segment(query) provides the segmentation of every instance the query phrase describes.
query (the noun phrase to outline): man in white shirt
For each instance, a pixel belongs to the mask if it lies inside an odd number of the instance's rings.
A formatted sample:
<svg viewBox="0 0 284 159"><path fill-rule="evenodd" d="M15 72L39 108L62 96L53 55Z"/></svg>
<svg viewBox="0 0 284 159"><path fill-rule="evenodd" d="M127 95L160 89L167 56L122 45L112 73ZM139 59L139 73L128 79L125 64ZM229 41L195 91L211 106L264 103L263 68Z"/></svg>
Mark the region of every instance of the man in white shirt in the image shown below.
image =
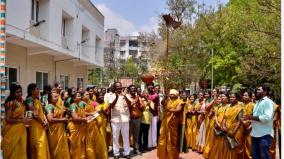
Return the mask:
<svg viewBox="0 0 284 159"><path fill-rule="evenodd" d="M114 93L107 96L108 100L110 104L111 112L111 122L113 138L113 147L114 159L118 159L120 154L119 153L119 139L120 131L121 131L123 139L124 156L128 159L130 158L130 153L129 132L129 125L130 115L128 106L126 101L125 96L122 92L122 84L119 82L115 82L114 85Z"/></svg>
<svg viewBox="0 0 284 159"><path fill-rule="evenodd" d="M252 155L254 159L271 159L271 157L269 151L270 146L272 142L273 136L274 138L273 121L274 109L273 102L267 96L268 91L269 93L269 87L265 85L258 87L256 96L257 100L256 104L253 111L253 115L251 116L245 116L244 119L247 120L251 120L252 122L251 141L252 139Z"/></svg>

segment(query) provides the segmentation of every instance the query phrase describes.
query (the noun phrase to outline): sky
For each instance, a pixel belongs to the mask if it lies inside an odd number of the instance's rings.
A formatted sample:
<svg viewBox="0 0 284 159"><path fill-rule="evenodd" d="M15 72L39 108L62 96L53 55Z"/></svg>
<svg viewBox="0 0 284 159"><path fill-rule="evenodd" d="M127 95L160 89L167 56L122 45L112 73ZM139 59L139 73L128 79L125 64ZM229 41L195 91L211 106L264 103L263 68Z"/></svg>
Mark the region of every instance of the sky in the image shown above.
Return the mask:
<svg viewBox="0 0 284 159"><path fill-rule="evenodd" d="M167 13L167 9L166 2L168 0L91 0L100 11L105 17L105 29L112 28L117 28L120 35L131 35L136 34L139 32L146 32L157 31L159 20L159 15L162 13ZM200 3L204 2L206 6L216 6L217 1L223 2L221 3L226 3L228 0L196 0Z"/></svg>

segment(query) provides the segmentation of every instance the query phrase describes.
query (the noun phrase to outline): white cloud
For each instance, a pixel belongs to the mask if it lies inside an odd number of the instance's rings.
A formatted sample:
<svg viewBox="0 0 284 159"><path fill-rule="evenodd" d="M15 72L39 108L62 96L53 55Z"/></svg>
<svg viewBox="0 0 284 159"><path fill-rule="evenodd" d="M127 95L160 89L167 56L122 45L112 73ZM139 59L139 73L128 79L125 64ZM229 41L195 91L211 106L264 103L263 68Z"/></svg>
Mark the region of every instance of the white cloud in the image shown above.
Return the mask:
<svg viewBox="0 0 284 159"><path fill-rule="evenodd" d="M105 18L105 27L106 29L111 28L117 28L119 32L119 34L124 35L129 35L136 31L135 25L131 22L126 19L125 19L117 13L114 12L110 9L104 4L97 4L96 6L104 16Z"/></svg>
<svg viewBox="0 0 284 159"><path fill-rule="evenodd" d="M150 17L148 23L141 26L142 27L138 30L141 32L150 32L155 31L153 32L158 32L158 27L159 29L158 23L159 25L159 21L158 17Z"/></svg>
<svg viewBox="0 0 284 159"><path fill-rule="evenodd" d="M158 28L158 24L159 22L158 17L150 17L147 23L143 25L140 27L135 27L135 25L130 21L126 19L119 14L113 11L109 8L103 3L99 4L96 4L96 6L104 16L105 18L105 29L112 28L117 28L120 35L139 35L138 32L150 32L154 31L157 32Z"/></svg>

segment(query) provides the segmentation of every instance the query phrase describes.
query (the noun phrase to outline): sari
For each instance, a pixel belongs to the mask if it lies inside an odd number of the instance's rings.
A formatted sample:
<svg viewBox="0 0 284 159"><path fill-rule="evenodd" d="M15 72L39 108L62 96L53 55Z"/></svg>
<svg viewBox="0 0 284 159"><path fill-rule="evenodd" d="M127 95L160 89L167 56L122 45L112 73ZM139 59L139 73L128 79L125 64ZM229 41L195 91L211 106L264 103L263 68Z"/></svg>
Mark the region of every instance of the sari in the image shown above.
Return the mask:
<svg viewBox="0 0 284 159"><path fill-rule="evenodd" d="M85 159L86 157L86 137L87 123L85 122L75 122L71 120L68 124L68 128L70 133L69 139L70 147L70 158L73 159ZM75 103L72 103L70 106L70 112L74 112L75 111L80 118L85 118L86 116L85 112L84 105L79 105Z"/></svg>
<svg viewBox="0 0 284 159"><path fill-rule="evenodd" d="M186 114L186 136L185 136L188 147L192 148L194 144L193 143L193 134L192 136L193 132L193 114L188 114L190 113ZM187 107L186 110L193 110L194 106L194 105L189 103L185 106Z"/></svg>
<svg viewBox="0 0 284 159"><path fill-rule="evenodd" d="M243 122L244 132L244 159L252 159L252 152L251 147L252 149L251 137L250 132L251 134L251 122L249 121L245 121ZM252 115L253 113L253 109L255 104L251 102L250 102L244 105L244 113L245 117L247 115Z"/></svg>
<svg viewBox="0 0 284 159"><path fill-rule="evenodd" d="M240 102L239 102L233 106L228 107L228 108L225 113L224 119L224 123L228 131L227 130L226 139L228 135L232 137L232 139L236 141L237 144L235 148L231 149L229 144L228 143L228 141L226 141L228 145L226 148L226 157L224 158L229 159L236 159L243 158L244 148L243 149L244 140L243 127L240 120L243 116L243 104ZM236 132L233 131L236 129Z"/></svg>
<svg viewBox="0 0 284 159"><path fill-rule="evenodd" d="M26 128L24 123L19 123L11 124L6 122L6 120L3 120L3 121L2 137L1 148L3 152L3 158L6 159L27 159L27 155L26 151L27 145L27 135ZM21 102L14 100L15 101L8 102L6 106L7 108L12 110L12 114L8 114L13 118L16 119L23 119L25 115L25 105Z"/></svg>
<svg viewBox="0 0 284 159"><path fill-rule="evenodd" d="M276 157L276 142L277 134L280 132L277 132L279 125L280 119L281 121L280 117L281 119L280 110L280 106L276 104L274 104L274 111L273 124L274 136L269 150L271 158L271 159L275 159Z"/></svg>
<svg viewBox="0 0 284 159"><path fill-rule="evenodd" d="M209 124L207 129L206 127L206 138L205 145L203 153L204 158L209 158L210 148L211 150L215 142L215 135L214 126L215 122L214 117L211 117L211 119L208 112L208 116L206 120L209 120ZM209 111L213 111L216 112L220 106L215 106Z"/></svg>
<svg viewBox="0 0 284 159"><path fill-rule="evenodd" d="M206 133L206 125L205 121L204 117L205 119L205 114L199 114L198 117L199 118L201 119L201 123L200 124L198 120L199 128L197 136L197 146L201 148L203 152L204 145L205 147ZM196 108L197 108L198 111L204 112L206 111L205 108L205 104L204 102L202 103L198 103Z"/></svg>
<svg viewBox="0 0 284 159"><path fill-rule="evenodd" d="M193 114L192 117L192 147L191 145L192 149L193 150L197 150L198 146L197 148L197 137L199 128L198 127L198 116L197 114ZM199 110L201 106L197 103L193 106L193 110L196 111L198 111Z"/></svg>
<svg viewBox="0 0 284 159"><path fill-rule="evenodd" d="M108 158L108 154L107 143L106 144L107 140L106 135L107 119L106 114L105 116L104 112L100 112L100 114L95 120L97 127L98 125L99 132L101 139L102 147L103 157ZM96 111L102 110L103 111L107 110L109 105L107 103L104 103L97 105L95 108Z"/></svg>
<svg viewBox="0 0 284 159"><path fill-rule="evenodd" d="M99 130L96 120L93 120L88 123L87 123L86 142L86 155L88 159L96 159L94 158L103 159L107 159L107 148L105 143ZM88 101L87 105L86 103L85 112L88 113L94 113L97 111L95 107L92 105L91 101ZM97 119L99 116L96 118Z"/></svg>
<svg viewBox="0 0 284 159"><path fill-rule="evenodd" d="M54 159L62 159L62 158L66 159L70 159L68 141L68 139L66 131L66 127L64 122L55 122L49 124L49 128L47 132L49 145L51 158ZM49 112L53 112L53 118L63 118L64 111L64 107L59 105L53 106L55 105L50 104L46 107L46 111Z"/></svg>
<svg viewBox="0 0 284 159"><path fill-rule="evenodd" d="M30 153L30 159L50 159L50 155L48 141L47 137L46 130L42 124L38 121L34 119L33 119L30 124L28 132L29 147ZM29 105L31 104L29 103L33 103L34 109L34 111L39 117L42 121L46 120L46 117L44 113L41 101L37 99L32 99L34 98L30 97L26 99L26 104Z"/></svg>
<svg viewBox="0 0 284 159"><path fill-rule="evenodd" d="M225 147L228 145L225 143L225 139L222 134L216 133L222 131L215 129L215 126L214 128L214 135L215 133L214 143L212 147L210 147L209 159L225 159ZM218 108L216 108L216 110L214 118L214 126L217 125L220 127L222 127L222 123L224 119L224 117L226 110L228 107L228 105L225 105Z"/></svg>
<svg viewBox="0 0 284 159"><path fill-rule="evenodd" d="M182 112L176 113L174 113L167 111L168 109L175 108L179 105L183 103L180 99L175 99L177 100L170 100L166 105L166 110L164 113L160 130L160 135L158 143L157 154L158 158L163 159L177 159L179 156L179 150L178 146L179 138L178 128L180 121L180 116L182 116Z"/></svg>

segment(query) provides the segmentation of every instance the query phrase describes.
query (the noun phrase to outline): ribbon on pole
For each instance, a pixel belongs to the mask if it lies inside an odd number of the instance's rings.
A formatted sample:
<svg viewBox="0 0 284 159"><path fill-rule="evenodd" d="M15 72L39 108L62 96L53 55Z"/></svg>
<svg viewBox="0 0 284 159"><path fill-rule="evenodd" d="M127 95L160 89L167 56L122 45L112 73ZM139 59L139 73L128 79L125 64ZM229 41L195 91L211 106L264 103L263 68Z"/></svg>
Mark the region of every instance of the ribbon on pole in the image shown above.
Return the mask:
<svg viewBox="0 0 284 159"><path fill-rule="evenodd" d="M6 85L7 79L5 71L6 51L6 31L5 27L6 21L6 0L0 0L0 96L1 114L1 118L3 118L5 109L4 108L4 104L6 92Z"/></svg>

